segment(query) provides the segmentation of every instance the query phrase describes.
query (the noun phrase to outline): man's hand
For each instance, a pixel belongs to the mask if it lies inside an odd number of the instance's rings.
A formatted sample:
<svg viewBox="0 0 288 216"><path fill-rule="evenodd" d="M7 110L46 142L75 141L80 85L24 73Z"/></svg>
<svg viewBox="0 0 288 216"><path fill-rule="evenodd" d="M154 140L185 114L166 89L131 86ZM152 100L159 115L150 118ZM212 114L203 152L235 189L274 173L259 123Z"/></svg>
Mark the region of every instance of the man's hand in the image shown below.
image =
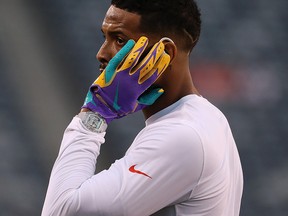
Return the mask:
<svg viewBox="0 0 288 216"><path fill-rule="evenodd" d="M148 44L148 39L145 37L141 37L136 44L133 40L129 40L126 44L110 61L106 68L94 82L90 88L85 100L83 107L92 111L100 114L106 121L108 123L114 119L123 117L129 114L142 109L147 106L152 104L160 97L164 90L160 88L149 88L165 70L169 64L170 60L170 56L164 51L165 46L162 41L160 41L154 45L148 54L138 63L140 58Z"/></svg>

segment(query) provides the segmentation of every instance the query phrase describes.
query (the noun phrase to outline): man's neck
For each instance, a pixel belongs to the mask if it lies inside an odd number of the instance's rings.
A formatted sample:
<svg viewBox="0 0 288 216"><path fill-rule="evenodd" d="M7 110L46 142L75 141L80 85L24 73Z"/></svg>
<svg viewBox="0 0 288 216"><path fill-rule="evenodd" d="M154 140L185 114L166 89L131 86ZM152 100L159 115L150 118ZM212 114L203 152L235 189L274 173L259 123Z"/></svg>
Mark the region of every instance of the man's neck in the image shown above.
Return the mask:
<svg viewBox="0 0 288 216"><path fill-rule="evenodd" d="M142 111L146 120L151 116L160 111L173 104L182 98L188 95L189 95L193 94L201 96L200 95L197 89L192 84L191 88L188 89L188 88L180 94L172 98L173 97L169 97L169 92L166 92L166 94L164 89L164 93L153 105L149 106L142 110Z"/></svg>
<svg viewBox="0 0 288 216"><path fill-rule="evenodd" d="M194 94L200 95L193 83L190 71L189 64L189 55L185 52L181 52L179 50L177 56L173 60L173 64L171 64L160 78L155 82L164 89L164 93L160 97L154 104L143 109L143 112L145 119L148 119L149 117L171 105L183 97L187 95Z"/></svg>

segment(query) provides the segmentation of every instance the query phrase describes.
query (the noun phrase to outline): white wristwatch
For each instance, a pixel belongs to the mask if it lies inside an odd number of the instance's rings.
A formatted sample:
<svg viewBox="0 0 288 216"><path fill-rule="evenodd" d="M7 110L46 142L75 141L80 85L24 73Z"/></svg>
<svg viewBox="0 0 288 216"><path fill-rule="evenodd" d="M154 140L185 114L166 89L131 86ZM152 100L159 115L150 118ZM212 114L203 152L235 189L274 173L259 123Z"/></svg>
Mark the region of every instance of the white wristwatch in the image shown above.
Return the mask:
<svg viewBox="0 0 288 216"><path fill-rule="evenodd" d="M78 116L82 121L82 122L89 131L100 133L105 132L107 128L107 124L105 120L102 116L97 113L89 111L87 112L80 112L78 115Z"/></svg>

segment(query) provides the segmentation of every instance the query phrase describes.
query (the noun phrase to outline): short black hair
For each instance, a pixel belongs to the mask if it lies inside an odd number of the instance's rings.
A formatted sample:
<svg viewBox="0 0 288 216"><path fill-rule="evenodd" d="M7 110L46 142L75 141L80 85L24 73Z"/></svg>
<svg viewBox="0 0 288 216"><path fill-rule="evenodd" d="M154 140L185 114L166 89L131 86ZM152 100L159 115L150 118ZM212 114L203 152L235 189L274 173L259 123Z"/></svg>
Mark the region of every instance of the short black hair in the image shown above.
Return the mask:
<svg viewBox="0 0 288 216"><path fill-rule="evenodd" d="M199 8L194 0L111 0L111 5L129 12L135 13L141 16L140 26L141 30L150 33L155 33L159 34L163 36L175 35L181 38L181 43L184 49L191 51L197 42L199 38L201 29L201 16Z"/></svg>

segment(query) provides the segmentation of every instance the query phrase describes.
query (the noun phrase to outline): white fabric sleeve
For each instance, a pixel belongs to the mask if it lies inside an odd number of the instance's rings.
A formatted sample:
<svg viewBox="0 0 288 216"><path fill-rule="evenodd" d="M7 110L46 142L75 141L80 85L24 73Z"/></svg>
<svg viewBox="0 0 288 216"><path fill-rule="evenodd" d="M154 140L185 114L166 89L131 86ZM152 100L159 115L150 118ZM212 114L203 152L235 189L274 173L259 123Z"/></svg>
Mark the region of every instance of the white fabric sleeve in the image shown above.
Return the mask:
<svg viewBox="0 0 288 216"><path fill-rule="evenodd" d="M203 153L199 137L195 131L184 127L160 127L158 126L146 128L139 134L125 156L111 165L109 169L94 175L97 157L99 154L100 146L104 141L104 134L99 134L90 132L83 127L81 120L75 117L65 131L59 154L52 171L45 201L42 213L42 216L51 215L110 215L140 216L150 215L167 206L184 196L190 196L200 177L202 169ZM194 143L195 144L191 145L191 136Z"/></svg>
<svg viewBox="0 0 288 216"><path fill-rule="evenodd" d="M52 170L48 188L43 208L42 215L66 215L70 211L75 211L75 206L70 206L73 199L77 194L79 189L83 183L93 175L95 171L96 160L100 152L100 145L105 142L104 137L105 133L94 133L85 128L80 119L76 115L73 119L65 131L58 155Z"/></svg>

